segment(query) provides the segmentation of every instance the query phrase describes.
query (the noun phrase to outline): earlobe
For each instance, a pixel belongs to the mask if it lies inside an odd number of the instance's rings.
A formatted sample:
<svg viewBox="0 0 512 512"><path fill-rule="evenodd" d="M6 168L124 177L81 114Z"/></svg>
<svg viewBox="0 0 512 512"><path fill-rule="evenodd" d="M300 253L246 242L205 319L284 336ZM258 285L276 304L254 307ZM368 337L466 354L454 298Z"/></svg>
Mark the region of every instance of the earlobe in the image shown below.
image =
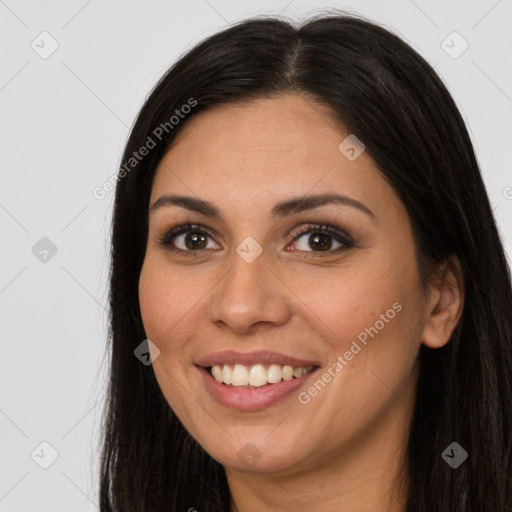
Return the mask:
<svg viewBox="0 0 512 512"><path fill-rule="evenodd" d="M427 302L425 325L422 336L422 343L431 348L439 348L447 344L461 317L464 303L464 286L460 263L456 256L452 255L440 266L438 273L429 288L429 294Z"/></svg>

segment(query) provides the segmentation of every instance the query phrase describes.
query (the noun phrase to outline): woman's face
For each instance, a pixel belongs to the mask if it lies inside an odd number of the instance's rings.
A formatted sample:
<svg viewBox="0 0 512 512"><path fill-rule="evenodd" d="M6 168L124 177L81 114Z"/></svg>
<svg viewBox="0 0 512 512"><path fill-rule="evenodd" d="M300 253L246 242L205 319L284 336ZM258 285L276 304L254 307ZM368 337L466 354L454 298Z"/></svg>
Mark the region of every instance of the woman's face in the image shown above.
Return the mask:
<svg viewBox="0 0 512 512"><path fill-rule="evenodd" d="M258 472L290 472L312 468L378 437L383 441L408 427L417 377L417 356L425 325L426 302L421 290L410 221L402 203L358 142L338 129L322 106L299 94L218 107L189 121L157 169L151 193L147 250L139 282L141 312L147 337L160 351L152 366L166 400L192 436L216 459L230 469ZM167 236L167 247L159 243L171 229L188 224L196 225L175 237ZM305 367L309 373L289 379L292 371L284 366ZM233 384L217 383L209 368L215 362L217 378ZM186 201L161 199L171 195L191 198ZM329 201L315 198L326 195L343 197Z"/></svg>

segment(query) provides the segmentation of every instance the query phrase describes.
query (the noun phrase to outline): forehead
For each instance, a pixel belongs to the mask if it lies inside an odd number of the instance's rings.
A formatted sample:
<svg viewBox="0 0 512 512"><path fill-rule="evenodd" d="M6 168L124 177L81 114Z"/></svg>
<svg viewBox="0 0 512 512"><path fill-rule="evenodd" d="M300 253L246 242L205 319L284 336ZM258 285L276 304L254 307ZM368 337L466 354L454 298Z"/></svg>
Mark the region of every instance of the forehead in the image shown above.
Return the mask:
<svg viewBox="0 0 512 512"><path fill-rule="evenodd" d="M186 123L158 167L153 185L151 203L162 194L173 192L194 195L216 202L220 200L228 206L237 204L250 209L269 205L290 196L311 193L326 193L334 191L373 203L375 208L393 206L387 203L397 200L394 192L381 175L371 158L364 152L352 162L340 151L339 146L349 134L325 106L306 96L291 94L270 98L263 98L242 103L221 105L198 115Z"/></svg>
<svg viewBox="0 0 512 512"><path fill-rule="evenodd" d="M321 142L323 146L332 145L337 147L343 135L343 128L328 108L307 96L296 94L287 94L278 96L254 99L249 101L220 105L199 114L187 122L172 144L171 149L180 145L184 151L195 149L195 155L200 148L202 155L206 151L217 153L222 149L241 154L245 153L253 157L260 153L262 159L266 153L265 148L277 155L287 152L297 156L310 154L313 147Z"/></svg>

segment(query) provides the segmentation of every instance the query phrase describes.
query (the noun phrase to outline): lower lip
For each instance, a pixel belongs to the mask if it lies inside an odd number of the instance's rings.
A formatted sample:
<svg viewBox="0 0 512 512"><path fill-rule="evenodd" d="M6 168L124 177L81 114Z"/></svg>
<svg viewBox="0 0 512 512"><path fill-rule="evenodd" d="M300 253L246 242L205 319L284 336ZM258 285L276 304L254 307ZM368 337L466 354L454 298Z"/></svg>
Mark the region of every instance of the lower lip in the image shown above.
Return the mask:
<svg viewBox="0 0 512 512"><path fill-rule="evenodd" d="M224 406L237 409L243 411L253 411L265 408L278 402L286 397L303 385L310 377L316 373L319 368L316 368L307 374L289 381L281 381L275 384L271 384L256 388L240 388L228 386L215 380L208 369L203 367L198 367L208 391L215 400Z"/></svg>

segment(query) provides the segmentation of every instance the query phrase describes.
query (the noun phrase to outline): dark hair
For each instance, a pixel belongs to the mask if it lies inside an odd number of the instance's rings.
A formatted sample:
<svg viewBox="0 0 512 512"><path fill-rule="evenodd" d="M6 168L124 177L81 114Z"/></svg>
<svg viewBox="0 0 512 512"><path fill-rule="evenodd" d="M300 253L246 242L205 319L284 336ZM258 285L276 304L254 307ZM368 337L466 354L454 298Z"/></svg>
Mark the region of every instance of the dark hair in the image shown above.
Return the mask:
<svg viewBox="0 0 512 512"><path fill-rule="evenodd" d="M138 282L147 244L149 199L155 170L175 137L191 118L216 105L297 92L326 106L338 121L363 142L379 170L402 199L412 222L422 282L426 286L438 265L454 254L460 260L464 289L464 310L449 343L437 350L421 346L418 389L405 462L409 478L407 512L512 511L511 433L512 429L512 290L510 272L467 129L446 87L426 61L397 36L361 18L330 13L309 19L302 27L276 17L260 17L244 21L204 40L179 59L153 89L134 123L123 157L124 164L151 139L155 147L119 172L114 207L110 277L110 316L111 362L108 398L104 415L100 497L101 511L185 511L191 508L212 511L229 511L230 495L224 467L207 454L185 429L164 398L151 366L144 366L134 355L134 350L145 338L138 298ZM470 454L468 460L455 470L442 459L441 454L455 440ZM170 120L177 110L188 113L175 122Z"/></svg>

